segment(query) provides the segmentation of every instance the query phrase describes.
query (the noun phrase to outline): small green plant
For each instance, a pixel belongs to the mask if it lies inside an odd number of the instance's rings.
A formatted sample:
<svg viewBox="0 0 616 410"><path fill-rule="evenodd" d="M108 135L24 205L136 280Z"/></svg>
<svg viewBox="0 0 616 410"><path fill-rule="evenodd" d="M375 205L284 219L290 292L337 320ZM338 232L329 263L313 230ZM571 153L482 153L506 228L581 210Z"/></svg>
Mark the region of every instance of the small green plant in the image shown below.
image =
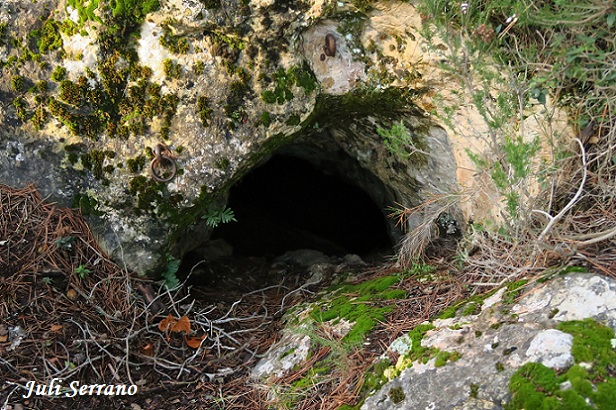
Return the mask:
<svg viewBox="0 0 616 410"><path fill-rule="evenodd" d="M523 193L521 188L525 180L530 174L531 164L534 157L540 148L540 143L538 137L530 142L525 142L521 135L514 138L505 136L502 143L496 149L502 153L499 160L495 161L491 161L481 158L477 155L467 150L467 154L477 167L481 169L489 170L491 178L498 189L505 199L507 210L511 218L515 220L519 218L521 214L521 198Z"/></svg>
<svg viewBox="0 0 616 410"><path fill-rule="evenodd" d="M180 266L180 260L175 258L169 258L164 272L161 275L164 280L165 286L169 289L175 289L180 285L180 281L176 275L178 270Z"/></svg>
<svg viewBox="0 0 616 410"><path fill-rule="evenodd" d="M436 267L420 262L413 262L409 267L399 274L403 277L409 277L414 276L421 277L429 275L436 271Z"/></svg>
<svg viewBox="0 0 616 410"><path fill-rule="evenodd" d="M398 123L394 123L390 129L386 129L378 127L376 131L384 140L384 143L387 148L392 154L401 159L408 159L415 155L419 155L424 159L431 154L425 151L425 144L420 143L417 138L414 139L411 132L402 120Z"/></svg>
<svg viewBox="0 0 616 410"><path fill-rule="evenodd" d="M71 236L68 236L64 237L60 237L56 239L54 243L57 248L64 250L68 250L72 249L72 247L75 241L75 237Z"/></svg>
<svg viewBox="0 0 616 410"><path fill-rule="evenodd" d="M75 267L74 273L81 279L85 279L92 271L88 269L83 265L79 265L76 269Z"/></svg>
<svg viewBox="0 0 616 410"><path fill-rule="evenodd" d="M237 222L237 221L233 212L230 208L224 207L220 210L208 209L206 213L201 218L205 220L207 225L212 228L216 228L220 223Z"/></svg>

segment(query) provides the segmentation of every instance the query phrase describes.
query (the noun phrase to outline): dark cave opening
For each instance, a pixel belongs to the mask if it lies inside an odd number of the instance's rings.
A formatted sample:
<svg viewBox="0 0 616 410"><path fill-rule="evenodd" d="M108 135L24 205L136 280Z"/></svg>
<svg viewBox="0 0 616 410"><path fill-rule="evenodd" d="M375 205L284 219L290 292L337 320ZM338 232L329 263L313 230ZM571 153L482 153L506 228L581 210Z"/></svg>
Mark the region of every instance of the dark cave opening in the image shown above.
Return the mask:
<svg viewBox="0 0 616 410"><path fill-rule="evenodd" d="M212 233L212 239L223 239L232 246L234 256L276 257L290 250L303 249L314 249L331 256L352 253L363 255L374 252L392 249L392 244L383 212L364 190L345 181L339 176L322 172L306 160L293 156L275 155L269 161L245 175L241 181L231 188L227 205L234 211L237 221L221 225Z"/></svg>

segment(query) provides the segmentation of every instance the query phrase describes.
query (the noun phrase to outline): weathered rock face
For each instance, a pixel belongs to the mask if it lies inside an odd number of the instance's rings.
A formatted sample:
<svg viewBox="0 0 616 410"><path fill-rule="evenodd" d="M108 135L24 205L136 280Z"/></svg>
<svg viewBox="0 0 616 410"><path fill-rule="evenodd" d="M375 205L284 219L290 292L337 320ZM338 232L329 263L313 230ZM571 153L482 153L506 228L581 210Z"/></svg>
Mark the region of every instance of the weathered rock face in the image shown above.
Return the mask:
<svg viewBox="0 0 616 410"><path fill-rule="evenodd" d="M426 113L427 90L434 81L441 81L435 62L441 57L430 53L419 33L422 19L412 5L396 2L376 3L323 1L161 1L159 10L152 6L129 15L102 2L100 8L72 7L63 1L52 1L33 9L27 0L4 1L0 11L1 111L0 122L0 182L14 186L34 182L44 194L62 204L82 207L106 251L140 273L162 266L171 255L179 256L208 239L211 229L203 222L204 213L223 207L227 190L246 173L279 151L304 159L363 188L382 210L397 203L412 208L434 195L458 192L459 182L472 187L474 175L456 165L466 149L477 141L458 135L453 146L445 130ZM178 167L177 175L168 182L155 181L148 172L158 142L165 142ZM499 203L485 200L485 188L480 199L463 208L464 216L454 208L449 210L461 226L464 219ZM381 132L404 126L406 138L401 144L386 144ZM402 234L391 219L389 230L394 243ZM419 214L408 221L410 229L422 223Z"/></svg>
<svg viewBox="0 0 616 410"><path fill-rule="evenodd" d="M364 403L362 409L500 409L510 400L509 385L513 373L526 363L539 363L549 368L564 372L574 364L574 353L572 349L577 333L572 334L556 329L560 323L590 319L616 330L616 281L610 278L588 274L571 274L524 291L526 296L512 306L504 301L505 287L482 303L481 313L434 321L434 329L428 332L421 342L422 346L460 354L459 360L439 367L436 357L426 363L416 362L398 366L399 376L394 377ZM593 363L580 364L591 372L599 363L598 359ZM411 346L407 349L411 351L415 348ZM612 339L612 348L616 342ZM568 387L561 385L561 390Z"/></svg>

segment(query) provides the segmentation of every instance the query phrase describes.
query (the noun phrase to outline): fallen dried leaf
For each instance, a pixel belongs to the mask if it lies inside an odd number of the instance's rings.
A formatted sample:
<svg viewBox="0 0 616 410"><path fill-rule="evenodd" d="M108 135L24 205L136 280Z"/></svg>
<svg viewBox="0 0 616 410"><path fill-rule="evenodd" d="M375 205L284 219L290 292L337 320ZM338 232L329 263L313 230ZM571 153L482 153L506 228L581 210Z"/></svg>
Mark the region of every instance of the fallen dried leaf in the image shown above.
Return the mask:
<svg viewBox="0 0 616 410"><path fill-rule="evenodd" d="M161 332L168 332L170 328L171 328L177 323L177 319L176 319L170 314L159 323L158 327Z"/></svg>
<svg viewBox="0 0 616 410"><path fill-rule="evenodd" d="M51 332L55 332L62 329L64 327L61 325L51 325L50 330Z"/></svg>
<svg viewBox="0 0 616 410"><path fill-rule="evenodd" d="M186 336L185 338L186 344L190 347L194 349L196 349L200 347L201 343L206 337L206 335L201 335L203 336Z"/></svg>
<svg viewBox="0 0 616 410"><path fill-rule="evenodd" d="M77 292L73 289L69 289L66 293L67 298L74 301L75 300L77 299Z"/></svg>
<svg viewBox="0 0 616 410"><path fill-rule="evenodd" d="M141 353L146 356L153 356L154 352L154 345L150 343L149 343L141 348Z"/></svg>
<svg viewBox="0 0 616 410"><path fill-rule="evenodd" d="M185 332L186 334L190 333L190 321L187 316L183 316L175 323L171 329L171 331L177 333L181 332Z"/></svg>

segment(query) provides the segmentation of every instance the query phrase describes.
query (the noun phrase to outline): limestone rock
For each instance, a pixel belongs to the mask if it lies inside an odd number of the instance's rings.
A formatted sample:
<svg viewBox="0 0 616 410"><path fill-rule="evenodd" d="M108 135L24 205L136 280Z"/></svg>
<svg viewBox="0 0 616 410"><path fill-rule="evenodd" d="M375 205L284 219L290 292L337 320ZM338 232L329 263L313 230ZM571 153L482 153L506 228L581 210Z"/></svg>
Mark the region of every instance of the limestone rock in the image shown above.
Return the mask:
<svg viewBox="0 0 616 410"><path fill-rule="evenodd" d="M461 355L460 360L435 368L433 357L427 364L417 363L386 384L375 394L367 399L362 407L363 410L401 409L457 409L476 408L499 409L509 400L508 383L513 373L525 363L536 362L558 370L567 369L573 362L571 351L573 336L555 329L560 321L591 319L615 329L616 312L614 303L616 296L616 280L599 275L578 273L557 278L529 289L526 296L513 306L511 312L495 299L504 292L496 293L478 315L474 315L434 321L435 329L427 333L421 342L422 346L435 347L445 351L458 351ZM389 392L398 386L402 389L404 400L398 403L392 402Z"/></svg>
<svg viewBox="0 0 616 410"><path fill-rule="evenodd" d="M323 0L245 2L237 0L225 1L218 6L194 0L168 0L136 21L101 8L88 15L56 0L34 8L28 0L9 0L0 4L0 24L4 25L0 46L0 62L4 66L0 79L0 183L18 186L34 182L44 195L64 206L78 206L85 212L104 249L122 265L141 273L163 270L169 258L181 256L210 239L211 229L202 218L207 212L224 208L229 187L276 153L304 158L325 172L338 174L367 192L376 205L383 210L393 206L416 207L437 195L454 199L461 188L471 188L470 200L409 218L409 231L446 213L457 228L500 205L493 187L479 186L480 178L466 156L466 148L476 148L486 134L472 102L458 105L454 114L460 126L448 131L429 113L434 89L442 88L444 98L454 99L456 84L438 68L447 47L439 43L436 52L421 35L422 18L411 3L391 1L369 4ZM154 147L161 141L168 145L179 171L168 183L156 182L149 173ZM386 146L380 132L403 126L408 140L396 150ZM403 234L392 219L387 221L392 242L399 242ZM336 46L325 53L326 38ZM473 136L461 130L474 130Z"/></svg>

